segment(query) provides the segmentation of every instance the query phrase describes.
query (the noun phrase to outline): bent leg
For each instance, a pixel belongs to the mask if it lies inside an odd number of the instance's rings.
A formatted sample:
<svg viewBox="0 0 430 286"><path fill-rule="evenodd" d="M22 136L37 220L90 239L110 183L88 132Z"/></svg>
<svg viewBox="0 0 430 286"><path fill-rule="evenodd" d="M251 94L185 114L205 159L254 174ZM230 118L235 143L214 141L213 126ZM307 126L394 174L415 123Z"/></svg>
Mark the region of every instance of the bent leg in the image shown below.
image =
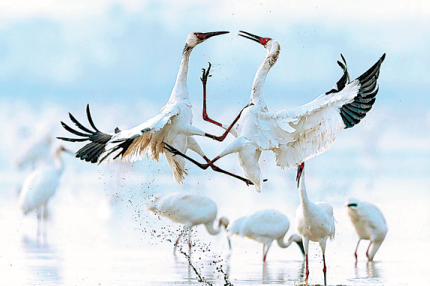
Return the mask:
<svg viewBox="0 0 430 286"><path fill-rule="evenodd" d="M210 118L207 113L207 109L206 102L207 102L206 95L206 89L207 81L208 77L211 77L210 72L211 67L211 63L210 62L206 71L203 67L202 72L202 77L200 78L202 82L203 88L203 109L202 114L203 120L207 121L221 127L225 129L226 131L222 136L214 138L213 135L207 136L216 140L220 141L224 140L225 136L229 133L228 132L232 133L235 137L237 137L237 133L232 130L231 129L240 117L242 112L248 105L243 108L230 126L227 126Z"/></svg>
<svg viewBox="0 0 430 286"><path fill-rule="evenodd" d="M218 157L211 161L206 156L201 148L195 139L189 136L188 141L188 148L201 156L206 160L206 164L199 163L194 159L179 151L175 148L168 144L164 142L165 146L164 148L173 154L174 156L177 155L181 156L193 163L202 169L206 170L210 166L213 171L222 173L231 176L244 182L248 185L254 185L250 180L224 170L220 168L213 164L216 161L221 157Z"/></svg>

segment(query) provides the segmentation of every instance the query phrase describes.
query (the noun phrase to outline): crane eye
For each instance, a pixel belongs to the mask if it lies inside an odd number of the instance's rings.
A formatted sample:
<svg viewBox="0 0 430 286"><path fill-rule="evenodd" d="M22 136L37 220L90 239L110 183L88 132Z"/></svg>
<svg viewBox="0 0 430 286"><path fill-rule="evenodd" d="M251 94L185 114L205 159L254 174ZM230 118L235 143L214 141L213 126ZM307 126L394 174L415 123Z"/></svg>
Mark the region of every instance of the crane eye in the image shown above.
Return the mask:
<svg viewBox="0 0 430 286"><path fill-rule="evenodd" d="M352 204L348 204L348 207L357 207L357 203L350 203Z"/></svg>

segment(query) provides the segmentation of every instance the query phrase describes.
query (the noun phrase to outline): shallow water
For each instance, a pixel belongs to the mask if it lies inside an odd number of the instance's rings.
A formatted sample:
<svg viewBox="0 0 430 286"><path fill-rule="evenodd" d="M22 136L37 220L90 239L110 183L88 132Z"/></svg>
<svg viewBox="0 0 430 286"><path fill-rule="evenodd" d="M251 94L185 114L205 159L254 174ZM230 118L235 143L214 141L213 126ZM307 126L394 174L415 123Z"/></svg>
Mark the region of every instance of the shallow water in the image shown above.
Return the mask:
<svg viewBox="0 0 430 286"><path fill-rule="evenodd" d="M199 226L192 233L191 267L186 256L179 251L173 256L173 242L181 231L181 227L163 218L159 218L144 211L148 196L139 196L131 192L129 201L125 196L116 201L106 200L106 195L86 193L84 189L77 193L58 195L52 203L51 214L46 241L36 241L36 216L22 217L16 208L16 198L12 192L1 198L0 226L2 230L0 242L0 269L2 285L182 285L197 284L218 285L254 285L269 284L302 285L304 281L304 266L302 254L296 244L285 250L274 244L269 252L267 262L262 262L262 245L248 239L232 237L233 252L229 252L224 231L217 237L209 236L203 227ZM379 205L388 221L389 233L375 258L375 262L367 262L365 255L368 242L362 241L359 251L359 259L356 264L353 253L357 239L349 222L342 203L334 203L337 226L336 240L328 242L326 257L328 266L327 285L416 285L428 280L429 276L425 261L430 248L427 243L429 219L427 208L430 201L426 196L415 199L412 192L407 202L399 200L394 192L391 197L386 197ZM324 284L320 248L314 243L310 244L310 270L309 285ZM185 238L180 242L182 251L188 253L188 246ZM294 229L294 215L288 214L293 226L290 235Z"/></svg>

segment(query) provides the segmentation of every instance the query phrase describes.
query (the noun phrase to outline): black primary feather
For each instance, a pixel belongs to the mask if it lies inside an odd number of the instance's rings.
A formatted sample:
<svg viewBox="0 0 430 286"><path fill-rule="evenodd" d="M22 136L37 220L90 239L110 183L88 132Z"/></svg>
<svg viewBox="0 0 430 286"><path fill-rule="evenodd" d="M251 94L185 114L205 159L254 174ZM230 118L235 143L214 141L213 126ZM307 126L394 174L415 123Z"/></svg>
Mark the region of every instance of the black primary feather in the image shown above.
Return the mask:
<svg viewBox="0 0 430 286"><path fill-rule="evenodd" d="M88 121L91 126L95 131L93 131L81 124L73 115L69 113L69 116L72 122L82 131L86 132L86 134L71 128L63 122L60 123L66 130L73 134L84 138L73 138L57 137L57 139L70 142L78 142L91 141L75 153L76 157L87 162L95 163L99 162L99 164L103 161L110 155L116 151L121 150L115 157L114 159L124 154L133 141L135 139L124 139L117 142L122 142L110 150L104 157L100 159L101 155L106 152L106 146L113 136L98 130L93 121L91 116L89 103L86 108L86 112ZM115 128L115 134L121 131L117 128Z"/></svg>
<svg viewBox="0 0 430 286"><path fill-rule="evenodd" d="M376 100L376 96L379 90L379 87L377 87L377 80L379 76L380 72L381 65L385 58L385 52L378 61L368 70L356 79L359 81L360 88L357 95L354 97L353 101L347 104L343 105L340 109L340 114L343 121L345 125L345 129L350 128L357 124L365 117L367 113L372 107Z"/></svg>

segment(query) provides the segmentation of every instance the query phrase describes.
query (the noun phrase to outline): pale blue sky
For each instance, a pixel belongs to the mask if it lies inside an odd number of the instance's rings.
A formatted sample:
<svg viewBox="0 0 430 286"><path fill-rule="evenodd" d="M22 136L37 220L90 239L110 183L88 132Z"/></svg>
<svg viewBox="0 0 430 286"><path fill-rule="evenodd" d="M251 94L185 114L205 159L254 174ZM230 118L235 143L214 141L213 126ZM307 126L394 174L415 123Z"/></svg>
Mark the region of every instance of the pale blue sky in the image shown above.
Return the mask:
<svg viewBox="0 0 430 286"><path fill-rule="evenodd" d="M82 119L86 103L91 103L96 123L103 130L110 131L117 126L124 128L132 127L155 115L168 99L175 80L185 39L190 31L230 30L232 34L211 39L195 49L191 57L188 83L195 114L195 124L207 130L218 130L200 120L201 96L200 70L210 61L214 65L209 85L209 106L211 115L228 122L247 103L254 74L266 54L260 45L237 36L239 29L276 39L281 43L282 49L278 62L269 74L265 90L269 106L273 111L305 103L331 88L342 73L336 63L341 52L346 57L352 78L357 77L374 63L383 53L387 53L379 81L380 89L375 106L365 120L345 137L352 144L360 144L361 133L372 132L383 138L381 148L395 151L401 162L412 157L406 152L429 154L430 139L428 133L430 120L428 88L429 64L430 4L424 1L331 1L327 2L315 1L220 1L204 3L200 1L120 1L103 0L97 1L36 1L24 0L0 4L0 116L2 130L11 130L1 149L2 157L9 159L9 151L22 143L20 135L30 136L47 126L54 129L53 134L65 135L58 122L67 119L68 110ZM205 148L214 149L210 154L214 155L226 145L200 140Z"/></svg>

